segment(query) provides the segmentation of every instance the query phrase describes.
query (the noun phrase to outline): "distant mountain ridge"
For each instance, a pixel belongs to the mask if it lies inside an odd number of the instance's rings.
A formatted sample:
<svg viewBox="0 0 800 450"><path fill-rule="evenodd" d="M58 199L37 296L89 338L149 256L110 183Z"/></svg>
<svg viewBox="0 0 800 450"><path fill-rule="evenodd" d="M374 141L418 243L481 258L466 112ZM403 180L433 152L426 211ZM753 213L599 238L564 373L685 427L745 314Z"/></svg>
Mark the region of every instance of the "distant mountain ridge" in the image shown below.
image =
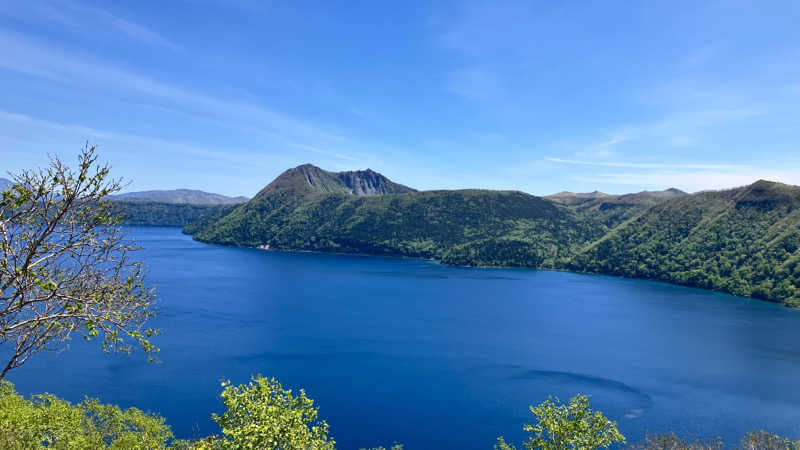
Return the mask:
<svg viewBox="0 0 800 450"><path fill-rule="evenodd" d="M646 191L617 195L608 194L597 191L589 193L580 193L564 192L544 197L568 206L579 212L592 215L603 224L609 227L613 227L654 205L669 199L684 196L689 194L674 188L670 188L663 191Z"/></svg>
<svg viewBox="0 0 800 450"><path fill-rule="evenodd" d="M14 183L10 180L5 178L0 178L0 191L2 191L6 190L11 187Z"/></svg>
<svg viewBox="0 0 800 450"><path fill-rule="evenodd" d="M372 171L329 172L308 164L285 171L246 203L203 217L183 228L197 240L219 244L293 250L307 250L415 256L435 259L444 263L471 266L517 266L559 269L653 279L767 299L800 308L800 188L762 180L745 187L722 191L688 194L675 188L620 195L563 192L543 198L515 191L465 190L447 191L415 191Z"/></svg>
<svg viewBox="0 0 800 450"><path fill-rule="evenodd" d="M204 205L222 205L243 203L249 200L247 197L231 197L219 194L205 192L200 190L180 189L173 190L155 190L125 193L109 196L109 199L114 201L137 202L151 202L177 204Z"/></svg>

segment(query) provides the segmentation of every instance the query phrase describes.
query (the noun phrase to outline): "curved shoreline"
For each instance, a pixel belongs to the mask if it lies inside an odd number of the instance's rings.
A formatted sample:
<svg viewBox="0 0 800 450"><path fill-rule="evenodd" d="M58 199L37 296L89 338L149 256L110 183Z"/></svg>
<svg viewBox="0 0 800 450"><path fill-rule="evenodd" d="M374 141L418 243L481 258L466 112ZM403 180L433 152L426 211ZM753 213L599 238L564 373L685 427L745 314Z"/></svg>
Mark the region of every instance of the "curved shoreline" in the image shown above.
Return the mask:
<svg viewBox="0 0 800 450"><path fill-rule="evenodd" d="M192 234L182 233L191 236L192 240L206 244L227 247L258 250L268 252L303 253L358 256L425 260L446 267L482 269L521 269L563 272L577 274L603 276L614 278L660 282L675 286L679 286L726 294L736 297L761 301L774 304L795 311L800 311L800 307L793 307L782 302L754 296L744 296L735 294L726 290L709 288L674 282L670 280L655 278L633 277L608 273L571 270L566 268L552 267L518 266L508 266L494 265L490 266L449 264L433 257L417 256L390 253L382 254L354 252L275 248L263 248L248 246L231 245L205 241L198 239Z"/></svg>

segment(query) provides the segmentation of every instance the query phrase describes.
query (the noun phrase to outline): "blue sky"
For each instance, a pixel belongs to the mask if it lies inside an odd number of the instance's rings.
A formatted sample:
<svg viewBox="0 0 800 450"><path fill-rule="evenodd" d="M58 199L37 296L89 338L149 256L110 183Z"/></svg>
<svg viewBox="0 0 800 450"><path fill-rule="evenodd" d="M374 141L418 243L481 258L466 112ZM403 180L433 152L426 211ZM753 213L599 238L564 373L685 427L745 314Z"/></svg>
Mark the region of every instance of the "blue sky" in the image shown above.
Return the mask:
<svg viewBox="0 0 800 450"><path fill-rule="evenodd" d="M760 2L577 2L427 1L381 2L205 0L158 2L24 1L0 0L0 168L13 171L46 163L48 153L71 159L86 139L98 146L116 174L133 182L128 190L192 188L232 195L251 195L286 168L309 162L330 170L373 168L399 182L421 189L480 187L548 194L563 190L621 192L675 187L690 191L738 186L763 178L800 185L800 3L792 1Z"/></svg>

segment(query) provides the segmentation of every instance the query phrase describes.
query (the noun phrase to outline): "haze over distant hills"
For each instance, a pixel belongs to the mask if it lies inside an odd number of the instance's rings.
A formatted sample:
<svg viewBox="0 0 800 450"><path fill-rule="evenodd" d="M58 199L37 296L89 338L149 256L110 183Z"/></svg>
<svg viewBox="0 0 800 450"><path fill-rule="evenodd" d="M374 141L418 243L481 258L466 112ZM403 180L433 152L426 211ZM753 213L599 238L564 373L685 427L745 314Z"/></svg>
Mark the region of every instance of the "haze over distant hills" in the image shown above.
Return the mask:
<svg viewBox="0 0 800 450"><path fill-rule="evenodd" d="M246 202L248 198L243 196L237 197L231 197L219 194L205 192L200 190L178 189L173 190L155 190L125 193L110 196L109 199L114 201L171 203L178 204L205 205L237 204Z"/></svg>
<svg viewBox="0 0 800 450"><path fill-rule="evenodd" d="M645 191L634 193L615 195L608 194L597 191L586 193L561 192L556 194L544 197L572 208L585 214L591 214L607 226L614 226L656 204L668 199L686 195L688 194L673 187L663 191Z"/></svg>
<svg viewBox="0 0 800 450"><path fill-rule="evenodd" d="M0 178L0 191L6 190L7 189L13 185L13 183L11 180L4 178Z"/></svg>

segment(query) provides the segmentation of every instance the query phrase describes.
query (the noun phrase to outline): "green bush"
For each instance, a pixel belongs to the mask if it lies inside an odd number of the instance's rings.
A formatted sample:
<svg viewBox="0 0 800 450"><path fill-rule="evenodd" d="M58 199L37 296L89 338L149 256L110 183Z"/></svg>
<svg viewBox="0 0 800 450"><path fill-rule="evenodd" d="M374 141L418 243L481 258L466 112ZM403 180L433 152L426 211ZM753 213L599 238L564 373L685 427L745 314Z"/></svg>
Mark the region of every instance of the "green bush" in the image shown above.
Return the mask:
<svg viewBox="0 0 800 450"><path fill-rule="evenodd" d="M87 398L79 403L73 404L49 394L34 395L27 399L15 392L12 384L3 380L0 384L0 448L14 450L43 448L56 449L87 449L165 449L173 437L173 433L162 417L146 413L134 408L123 410L117 406L105 405L94 399Z"/></svg>
<svg viewBox="0 0 800 450"><path fill-rule="evenodd" d="M530 410L537 419L536 423L526 424L522 428L531 434L528 440L522 444L529 450L537 449L550 450L607 448L616 443L625 443L625 438L618 430L615 422L608 419L600 411L594 411L590 408L588 398L583 395L577 395L569 400L569 404L561 404L558 400L549 398L538 406L531 406ZM516 448L513 444L506 443L503 437L499 437L494 450L512 450Z"/></svg>
<svg viewBox="0 0 800 450"><path fill-rule="evenodd" d="M302 389L296 395L290 389L284 389L277 380L258 376L246 385L233 386L227 381L222 384L224 388L221 397L226 410L222 415L212 415L222 431L222 438L212 437L197 447L234 449L239 450L294 449L323 450L334 449L334 440L328 436L329 425L323 420L318 420L318 410Z"/></svg>

